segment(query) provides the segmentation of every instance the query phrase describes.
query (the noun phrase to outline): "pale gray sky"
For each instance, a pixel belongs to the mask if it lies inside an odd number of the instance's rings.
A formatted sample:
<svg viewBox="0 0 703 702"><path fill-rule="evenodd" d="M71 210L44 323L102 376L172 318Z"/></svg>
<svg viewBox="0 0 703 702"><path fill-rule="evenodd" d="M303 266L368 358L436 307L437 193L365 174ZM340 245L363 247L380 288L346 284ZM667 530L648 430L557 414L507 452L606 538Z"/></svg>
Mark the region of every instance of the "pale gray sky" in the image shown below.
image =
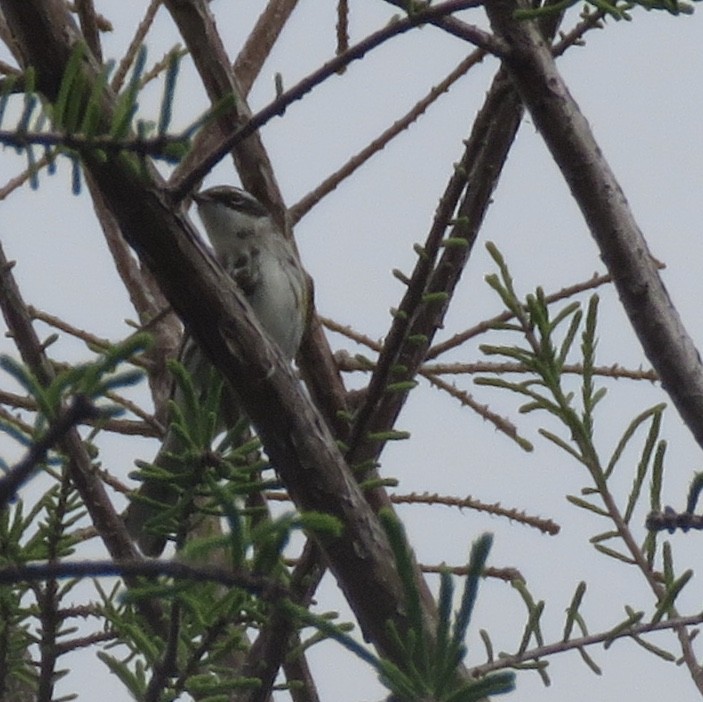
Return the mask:
<svg viewBox="0 0 703 702"><path fill-rule="evenodd" d="M467 495L556 520L563 527L560 536L548 538L528 528L472 512L416 506L399 509L422 562L464 563L472 539L485 529L496 533L490 564L522 570L535 598L547 600L543 629L547 642L560 639L566 609L579 579L590 584L583 610L591 631L605 630L623 619L625 603L652 612L651 597L635 572L598 554L587 541L610 525L571 507L564 498L590 483L581 468L537 436L537 426L559 429L545 417L519 416L517 399L476 387L464 377L456 383L513 420L537 448L527 456L478 417L428 387L419 387L401 416L398 428L412 431L413 440L394 445L384 454L382 473L400 480L399 491ZM608 21L605 29L588 33L586 47L571 49L558 63L621 182L654 254L668 264L663 279L697 343L703 342L700 300L703 296L703 197L703 148L700 116L703 105L703 14L676 18L634 9L632 23ZM296 228L302 259L315 280L318 310L375 338L381 337L403 292L391 269L410 270L414 262L413 243L423 241L438 198L498 64L488 57L417 123L334 192ZM261 132L290 205L400 116L464 57L468 46L430 26L396 39L322 86ZM506 256L520 291L527 293L540 283L549 292L604 270L584 223L528 115L522 125L477 246L447 320L447 336L499 311L497 300L482 280L494 268L483 247L486 240L495 241ZM66 164L35 193L26 188L4 202L0 236L28 302L107 338L118 339L129 333L123 319L134 317L102 241L87 195L70 196L70 170ZM551 659L551 687L545 688L536 673L520 673L512 702L612 702L698 699L686 670L659 660L629 641L619 641L608 651L590 650L605 672L597 678L573 652ZM330 57L334 50L334 4L303 2L269 61L251 98L254 110L274 97L273 74L279 71L288 87ZM515 650L526 615L517 595L505 583L488 581L481 587L468 664L484 661L477 628L490 630L496 650ZM320 677L322 699L343 702L378 699L383 693L369 672L331 644L310 653ZM665 397L658 388L611 381L600 421L602 451L607 455L633 415ZM691 473L700 469L700 453L671 407L666 411L663 434L669 441L665 500L680 508ZM602 291L599 355L601 364L647 365L612 291ZM105 38L105 55L119 57L143 11L144 2L104 0L97 7L115 23L115 33ZM262 3L250 0L234 3L216 0L211 4L232 56ZM155 443L111 440L105 444L104 465L125 477L137 457L150 459ZM176 94L177 120L184 125L204 109L204 99L186 59ZM385 24L391 12L381 0L351 2L352 41ZM97 674L102 697L127 699L122 687L95 661L79 664L89 677L80 699L95 699ZM698 566L699 534L672 536L678 570ZM179 38L162 9L157 32L148 40L149 58L155 60ZM695 578L680 600L683 613L700 610L701 581ZM334 583L328 578L320 592L320 611L342 607ZM617 483L621 498L627 496L638 451L633 449ZM0 168L2 183L18 173L22 162L6 149ZM53 348L58 358L86 358L78 344L63 340ZM231 164L225 160L206 183L232 181ZM451 360L478 361L475 346L452 353ZM672 636L659 636L653 641L676 652ZM369 353L332 336L334 347ZM143 99L142 114L154 118L153 101ZM563 28L571 28L578 14L572 9ZM4 338L0 350L12 353L12 344Z"/></svg>

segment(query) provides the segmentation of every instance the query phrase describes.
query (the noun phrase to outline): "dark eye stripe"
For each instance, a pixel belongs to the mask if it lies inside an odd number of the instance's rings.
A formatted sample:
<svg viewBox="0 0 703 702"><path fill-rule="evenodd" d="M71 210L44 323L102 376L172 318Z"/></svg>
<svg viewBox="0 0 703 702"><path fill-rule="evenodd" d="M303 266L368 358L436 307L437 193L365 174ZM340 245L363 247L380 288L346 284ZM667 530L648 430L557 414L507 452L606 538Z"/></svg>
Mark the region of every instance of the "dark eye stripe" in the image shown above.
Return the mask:
<svg viewBox="0 0 703 702"><path fill-rule="evenodd" d="M206 190L193 197L197 203L214 202L220 203L241 212L257 216L268 216L268 212L261 203L248 193L239 189L227 186L219 186Z"/></svg>

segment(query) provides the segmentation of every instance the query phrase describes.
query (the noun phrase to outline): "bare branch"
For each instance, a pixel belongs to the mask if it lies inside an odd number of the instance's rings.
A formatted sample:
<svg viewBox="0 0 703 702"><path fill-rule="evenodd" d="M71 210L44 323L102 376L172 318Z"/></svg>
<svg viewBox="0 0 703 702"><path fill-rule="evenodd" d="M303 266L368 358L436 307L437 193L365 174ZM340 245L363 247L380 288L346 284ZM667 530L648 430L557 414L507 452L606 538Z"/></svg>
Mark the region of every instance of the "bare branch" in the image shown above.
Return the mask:
<svg viewBox="0 0 703 702"><path fill-rule="evenodd" d="M248 36L234 63L233 69L244 95L248 95L250 90L271 50L292 13L298 4L298 0L269 0L268 4L259 17L256 24Z"/></svg>
<svg viewBox="0 0 703 702"><path fill-rule="evenodd" d="M603 21L607 13L603 10L596 10L598 11L588 13L581 21L569 31L564 33L560 33L560 41L554 44L552 48L552 52L555 57L562 55L568 48L575 45L579 46L583 44L583 37L588 30L595 29L599 29L603 28Z"/></svg>
<svg viewBox="0 0 703 702"><path fill-rule="evenodd" d="M435 220L424 245L419 252L417 264L407 283L407 290L398 308L390 331L387 335L363 404L357 415L352 436L350 462L359 463L375 458L383 448L383 441L367 441L366 436L382 432L393 426L410 389L387 393L389 382L411 381L422 363L436 331L440 328L452 294L468 258L519 124L522 112L520 102L502 71L496 78L476 121L462 157L450 179L435 216ZM439 254L446 229L467 182L472 184L460 205L457 219L446 239L457 244L445 246L441 258ZM402 374L393 370L403 368Z"/></svg>
<svg viewBox="0 0 703 702"><path fill-rule="evenodd" d="M454 36L486 50L496 56L501 57L506 48L499 39L480 30L476 27L454 17L444 15L450 13L442 13L427 21ZM390 4L400 8L404 11L408 11L408 5L406 0L385 0ZM471 7L480 7L483 3L479 0L475 0L466 4L462 9L467 9ZM414 14L419 12L414 9Z"/></svg>
<svg viewBox="0 0 703 702"><path fill-rule="evenodd" d="M338 0L337 9L337 25L336 29L337 39L337 46L336 53L340 54L349 49L349 9L348 0Z"/></svg>
<svg viewBox="0 0 703 702"><path fill-rule="evenodd" d="M77 562L59 561L26 564L15 566L0 567L0 584L15 584L21 582L38 582L51 579L82 577L120 576L129 579L140 577L166 577L197 582L214 582L227 587L238 587L268 599L274 600L287 594L286 588L279 583L263 577L243 572L233 573L232 570L204 565L194 566L178 561L156 560L90 560Z"/></svg>
<svg viewBox="0 0 703 702"><path fill-rule="evenodd" d="M442 17L474 3L462 0L450 0L439 5L426 8L403 19L394 22L358 43L342 54L330 60L314 72L283 93L274 101L246 121L243 113L238 123L226 130L224 140L212 151L204 155L198 163L194 164L188 176L173 184L173 197L177 202L184 198L193 188L233 147L237 146L256 133L258 129L274 117L283 113L289 105L303 97L315 87L350 63L361 58L373 49L379 46L389 39L408 31L419 25L432 22L432 18ZM477 45L487 50L495 49L491 36L479 31L481 38ZM243 180L245 187L257 195L257 191ZM217 94L220 99L229 93L223 91ZM235 97L241 94L235 90ZM263 198L267 203L272 200ZM200 41L206 41L201 37Z"/></svg>
<svg viewBox="0 0 703 702"><path fill-rule="evenodd" d="M661 621L634 625L617 632L609 631L545 645L530 649L516 655L506 655L483 665L473 668L471 672L477 676L482 676L490 672L507 668L517 667L529 661L536 661L555 654L601 644L607 645L616 640L638 637L653 632L698 626L703 622L703 613L687 617L676 617Z"/></svg>
<svg viewBox="0 0 703 702"><path fill-rule="evenodd" d="M324 197L336 188L343 180L347 178L373 156L378 153L395 137L406 129L413 123L443 94L461 77L467 73L470 68L482 61L487 52L480 49L473 52L465 59L439 83L430 90L426 96L416 103L412 109L350 159L340 168L329 176L311 192L304 196L297 204L290 208L290 217L293 225L301 219Z"/></svg>
<svg viewBox="0 0 703 702"><path fill-rule="evenodd" d="M515 21L512 14L519 5L511 0L492 0L485 5L493 26L510 47L505 64L536 125L569 186L596 241L617 289L622 303L645 352L682 417L699 444L703 447L703 366L697 349L671 300L657 269L656 264L619 184L596 141L587 121L580 111L556 66L550 51L532 21Z"/></svg>
<svg viewBox="0 0 703 702"><path fill-rule="evenodd" d="M236 392L243 408L251 420L299 509L330 514L346 526L340 536L327 538L323 546L326 557L358 619L363 633L390 658L402 656L387 624L392 620L401 634L409 627L404 608L398 606L405 596L387 537L346 465L335 440L278 349L267 338L237 286L203 247L189 219L171 203L158 176L138 169L124 156L106 161L86 157L86 164L128 241L153 272L167 298L201 348ZM56 0L4 0L0 3L38 73L42 90L49 99L56 99L65 63L78 36L75 27L67 19L64 5ZM98 76L97 66L83 65L85 90L89 91ZM432 603L423 602L423 618L430 632L435 630ZM207 22L200 14L193 22ZM48 71L47 60L55 62Z"/></svg>
<svg viewBox="0 0 703 702"><path fill-rule="evenodd" d="M16 497L17 490L29 479L31 475L45 459L50 449L63 440L67 433L81 422L90 417L95 418L99 412L86 397L79 395L74 398L72 403L51 424L44 436L33 443L25 458L0 477L0 511L6 509L8 502Z"/></svg>
<svg viewBox="0 0 703 702"><path fill-rule="evenodd" d="M134 308L142 325L148 328L153 340L152 346L146 350L145 355L149 366L148 381L152 396L157 421L165 423L167 412L167 403L173 381L167 369L167 360L175 356L181 341L181 324L173 313L161 313L169 308L167 302L149 270L139 264L129 247L115 219L91 176L87 173L86 178L91 194L94 208L118 273L124 284Z"/></svg>
<svg viewBox="0 0 703 702"><path fill-rule="evenodd" d="M522 364L516 363L496 363L481 361L483 362L467 363L425 364L422 368L423 373L429 375L447 375L489 373L498 374L513 373L524 374L532 371ZM591 375L618 379L625 378L633 380L646 380L650 382L655 382L659 380L657 374L653 370L641 369L636 370L625 368L617 364L609 366L596 366L590 369ZM562 373L568 374L583 375L583 364L563 364Z"/></svg>

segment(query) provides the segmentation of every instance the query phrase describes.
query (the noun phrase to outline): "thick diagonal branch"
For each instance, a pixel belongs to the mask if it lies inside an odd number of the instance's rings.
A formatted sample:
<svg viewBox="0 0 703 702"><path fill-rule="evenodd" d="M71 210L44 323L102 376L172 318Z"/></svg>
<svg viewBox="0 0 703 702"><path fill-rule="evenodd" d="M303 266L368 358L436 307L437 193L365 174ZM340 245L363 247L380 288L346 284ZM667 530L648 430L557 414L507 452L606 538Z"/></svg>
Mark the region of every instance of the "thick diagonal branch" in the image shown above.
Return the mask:
<svg viewBox="0 0 703 702"><path fill-rule="evenodd" d="M510 49L503 59L513 81L583 214L616 286L622 303L648 358L654 367L682 417L700 445L703 446L703 366L698 352L667 292L645 240L616 178L599 147L587 122L557 69L549 47L542 38L534 22L513 20L513 13L519 6L512 0L491 0L485 4L493 27Z"/></svg>
<svg viewBox="0 0 703 702"><path fill-rule="evenodd" d="M129 243L152 272L172 306L206 354L237 393L297 506L302 510L323 512L337 517L344 526L343 534L323 540L322 550L365 634L388 657L401 663L403 656L389 630L388 621L402 634L409 627L404 606L404 591L385 532L354 481L324 420L304 394L291 368L268 340L235 284L201 245L190 220L169 202L163 182L155 174L147 173L127 154L104 161L87 157L85 163ZM25 56L37 70L39 87L49 100L56 100L63 70L80 35L60 0L0 0L0 4ZM87 95L98 78L98 67L88 62L81 66ZM111 106L107 98L102 106L105 122L109 123ZM435 617L428 607L424 614L430 626Z"/></svg>
<svg viewBox="0 0 703 702"><path fill-rule="evenodd" d="M96 472L88 451L75 427L65 431L60 441L60 448L67 457L71 477L89 512L95 526L111 556L117 560L140 560L140 556L129 539L121 519L116 513L101 481ZM53 369L32 324L32 320L11 270L12 266L7 260L0 245L0 305L7 327L21 354L24 362L42 386L48 386L54 378ZM144 599L137 606L155 631L163 631L163 623L160 608L154 601Z"/></svg>
<svg viewBox="0 0 703 702"><path fill-rule="evenodd" d="M437 331L441 327L455 288L459 281L486 213L522 116L521 104L504 71L499 71L475 122L463 155L447 186L435 220L408 284L408 288L398 308L398 313L384 343L362 407L357 416L351 441L350 461L356 463L377 459L384 446L385 440L371 438L383 434L392 428L407 398L409 390L386 392L390 382L409 381L414 378ZM446 239L465 242L460 246L446 246L440 257L441 242ZM457 224L447 227L460 198ZM373 493L373 503L383 499L382 493Z"/></svg>

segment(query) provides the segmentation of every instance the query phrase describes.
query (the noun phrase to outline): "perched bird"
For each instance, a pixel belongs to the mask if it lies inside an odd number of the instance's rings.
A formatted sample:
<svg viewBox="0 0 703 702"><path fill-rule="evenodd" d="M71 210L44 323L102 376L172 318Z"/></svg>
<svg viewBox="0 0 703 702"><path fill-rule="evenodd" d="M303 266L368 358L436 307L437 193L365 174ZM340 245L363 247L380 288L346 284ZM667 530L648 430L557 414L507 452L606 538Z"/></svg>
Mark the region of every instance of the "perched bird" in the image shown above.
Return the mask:
<svg viewBox="0 0 703 702"><path fill-rule="evenodd" d="M222 266L237 283L248 300L261 325L287 358L292 359L296 354L302 338L307 318L308 298L307 279L295 252L265 207L249 193L235 187L217 186L195 195L198 212L215 253ZM156 557L164 550L166 537L149 530L147 523L160 509L142 498L166 505L174 505L179 493L162 480L145 479L125 513L125 523L131 536L145 555ZM197 393L204 401L212 376L212 366L195 341L186 336L179 358L190 376ZM184 470L183 462L173 458L186 449L178 433L169 428L153 464L173 472ZM221 399L221 430L239 418L235 400L225 387ZM185 399L181 388L175 384L171 399L181 408Z"/></svg>

